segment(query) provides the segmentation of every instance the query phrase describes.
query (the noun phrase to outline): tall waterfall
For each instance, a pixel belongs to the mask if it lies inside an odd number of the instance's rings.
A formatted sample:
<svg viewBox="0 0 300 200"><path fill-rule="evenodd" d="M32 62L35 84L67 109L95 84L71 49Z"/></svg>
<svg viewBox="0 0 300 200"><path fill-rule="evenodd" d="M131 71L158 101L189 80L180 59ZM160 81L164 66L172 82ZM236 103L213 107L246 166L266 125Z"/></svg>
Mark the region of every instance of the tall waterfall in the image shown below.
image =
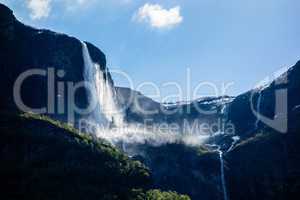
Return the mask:
<svg viewBox="0 0 300 200"><path fill-rule="evenodd" d="M226 183L224 170L224 166L223 153L221 150L218 150L219 154L220 164L221 177L221 181L223 193L223 198L224 200L228 200L227 192Z"/></svg>
<svg viewBox="0 0 300 200"><path fill-rule="evenodd" d="M116 97L116 92L113 86L108 79L108 74L107 69L105 72L101 71L99 64L93 62L89 53L88 47L87 47L86 43L82 42L82 49L84 64L84 78L87 83L89 89L91 93L89 99L90 104L95 105L92 114L92 116L96 123L101 122L101 116L105 115L104 116L107 122L111 125L119 127L123 126L123 114L121 110L118 105Z"/></svg>
<svg viewBox="0 0 300 200"><path fill-rule="evenodd" d="M128 144L142 144L148 142L154 145L159 145L167 143L174 143L181 140L187 143L188 139L179 133L168 130L167 131L161 130L161 126L149 128L142 124L126 123L124 119L124 114L120 108L117 98L116 90L108 78L108 72L107 70L103 72L100 68L99 64L93 62L92 60L86 43L82 42L82 51L84 63L84 77L86 84L86 86L89 90L89 104L92 104L94 109L90 112L89 116L91 117L90 122L95 122L97 126L92 130L97 137L105 139L113 144L117 145L121 144L121 148L126 152L130 151ZM108 126L102 127L103 124ZM204 140L202 139L199 143L200 143Z"/></svg>

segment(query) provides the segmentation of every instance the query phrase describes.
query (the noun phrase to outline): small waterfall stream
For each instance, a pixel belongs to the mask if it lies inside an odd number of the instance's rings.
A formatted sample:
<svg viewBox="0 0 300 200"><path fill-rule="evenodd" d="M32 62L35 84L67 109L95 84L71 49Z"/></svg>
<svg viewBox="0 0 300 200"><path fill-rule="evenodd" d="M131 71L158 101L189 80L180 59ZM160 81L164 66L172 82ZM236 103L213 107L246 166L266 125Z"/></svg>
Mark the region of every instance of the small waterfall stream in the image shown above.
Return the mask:
<svg viewBox="0 0 300 200"><path fill-rule="evenodd" d="M259 94L257 102L256 109L257 114L261 113L260 112L260 108L262 95L262 91L259 91ZM259 116L255 116L257 117L255 124L255 129L257 130L259 127L260 117Z"/></svg>
<svg viewBox="0 0 300 200"><path fill-rule="evenodd" d="M224 154L222 150L221 151L221 146L216 144L207 144L206 146L211 150L218 153L219 157L220 165L220 175L221 187L223 195L223 200L229 200L227 192L227 189L225 175L225 168L223 154Z"/></svg>
<svg viewBox="0 0 300 200"><path fill-rule="evenodd" d="M223 153L220 149L218 150L220 162L221 181L222 188L223 194L223 198L224 200L228 200L227 191L225 176L224 167Z"/></svg>
<svg viewBox="0 0 300 200"><path fill-rule="evenodd" d="M226 152L230 152L234 147L236 143L240 140L240 137L238 136L233 136L232 139L233 140L230 147L229 148Z"/></svg>

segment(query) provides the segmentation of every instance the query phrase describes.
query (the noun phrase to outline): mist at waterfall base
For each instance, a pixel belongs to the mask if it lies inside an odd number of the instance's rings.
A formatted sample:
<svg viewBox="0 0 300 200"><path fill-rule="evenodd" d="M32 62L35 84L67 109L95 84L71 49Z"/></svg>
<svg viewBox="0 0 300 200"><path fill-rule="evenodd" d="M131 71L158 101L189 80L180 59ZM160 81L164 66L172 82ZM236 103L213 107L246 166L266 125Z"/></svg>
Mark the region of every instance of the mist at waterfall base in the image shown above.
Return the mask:
<svg viewBox="0 0 300 200"><path fill-rule="evenodd" d="M98 137L106 140L114 144L140 144L147 143L155 146L169 143L182 142L189 145L198 145L203 143L209 137L206 135L184 135L174 131L174 132L169 129L165 130L162 130L158 127L149 129L149 128L141 124L126 123L124 119L124 114L121 107L118 104L116 97L116 92L110 80L109 82L107 69L105 72L101 71L100 66L92 60L86 43L82 42L82 51L84 63L84 77L86 84L86 86L89 90L88 100L90 103L92 109L88 118L88 119L83 120L84 130L89 130Z"/></svg>

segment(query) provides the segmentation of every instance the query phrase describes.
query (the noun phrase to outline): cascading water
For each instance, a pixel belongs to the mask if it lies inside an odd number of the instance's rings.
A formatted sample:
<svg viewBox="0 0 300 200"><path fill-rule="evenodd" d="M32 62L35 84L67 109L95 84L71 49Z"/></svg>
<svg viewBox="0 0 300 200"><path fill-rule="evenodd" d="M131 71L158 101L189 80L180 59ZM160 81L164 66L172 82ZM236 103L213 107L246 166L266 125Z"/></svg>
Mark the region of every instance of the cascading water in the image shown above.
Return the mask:
<svg viewBox="0 0 300 200"><path fill-rule="evenodd" d="M100 66L92 60L86 43L82 42L82 50L85 70L84 71L84 78L90 91L89 100L89 104L96 105L91 113L89 122L95 122L96 127L92 129L93 133L98 137L105 139L115 145L121 144L120 148L125 152L129 151L128 144L151 142L154 145L159 145L167 143L173 143L180 140L186 141L184 136L176 132L168 131L156 130L149 129L142 124L130 124L124 122L124 114L121 110L116 97L116 92L112 84L108 79L108 71L101 71ZM108 126L102 127L103 124Z"/></svg>
<svg viewBox="0 0 300 200"><path fill-rule="evenodd" d="M116 92L115 90L108 80L108 75L107 68L105 72L106 74L106 80L104 77L104 73L99 70L97 70L96 77L96 87L100 105L102 109L102 111L106 117L113 126L122 127L123 125L123 114L117 103L116 96Z"/></svg>
<svg viewBox="0 0 300 200"><path fill-rule="evenodd" d="M222 188L223 194L223 198L224 200L228 200L227 192L226 183L224 169L224 162L223 157L223 153L220 149L218 150L220 162L221 181Z"/></svg>
<svg viewBox="0 0 300 200"><path fill-rule="evenodd" d="M262 94L262 89L261 91L260 89L259 94L256 107L256 111L259 115L260 111L261 100ZM255 129L257 130L259 128L259 124L260 120L259 116L255 116L257 117L255 124Z"/></svg>
<svg viewBox="0 0 300 200"><path fill-rule="evenodd" d="M223 152L220 145L214 144L206 144L205 146L209 148L209 149L215 151L213 152L218 152L220 164L220 173L221 187L223 195L223 200L229 200L227 192L227 189L225 175L225 169L223 156Z"/></svg>
<svg viewBox="0 0 300 200"><path fill-rule="evenodd" d="M82 42L82 48L84 64L85 68L84 73L84 78L87 83L91 93L89 99L90 105L98 105L97 107L93 106L92 116L96 123L103 122L102 116L104 116L107 122L114 126L119 127L123 127L123 114L117 103L116 97L116 93L114 88L108 79L108 73L106 69L105 74L100 70L100 66L96 63L93 62L90 56L88 48L86 43Z"/></svg>
<svg viewBox="0 0 300 200"><path fill-rule="evenodd" d="M93 62L90 56L87 46L83 41L82 43L82 52L84 64L84 75L85 85L89 90L90 92L88 97L88 101L90 105L89 112L90 118L96 123L102 124L105 120L106 121L105 117L101 112L98 103L98 99L97 95L95 75L97 70L96 67L97 67Z"/></svg>
<svg viewBox="0 0 300 200"><path fill-rule="evenodd" d="M234 147L236 143L240 140L240 137L238 136L233 136L231 139L233 140L231 145L227 151L225 152L230 152Z"/></svg>

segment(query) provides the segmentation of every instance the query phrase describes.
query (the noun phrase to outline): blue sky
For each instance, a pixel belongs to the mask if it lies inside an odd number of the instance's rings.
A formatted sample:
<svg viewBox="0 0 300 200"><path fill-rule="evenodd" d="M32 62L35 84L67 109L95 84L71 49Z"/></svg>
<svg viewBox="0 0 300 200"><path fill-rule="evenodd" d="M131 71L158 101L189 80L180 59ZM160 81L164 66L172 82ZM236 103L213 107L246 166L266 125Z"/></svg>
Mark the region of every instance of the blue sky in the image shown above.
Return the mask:
<svg viewBox="0 0 300 200"><path fill-rule="evenodd" d="M231 95L236 95L251 88L258 82L283 67L290 67L300 59L300 28L299 24L300 14L300 0L294 0L157 0L153 1L135 0L0 0L14 10L16 16L25 23L40 28L46 28L65 33L93 43L101 49L107 56L108 66L112 69L120 69L129 74L133 81L135 89L141 82L150 81L160 86L162 97L176 91L175 88L162 86L166 81L175 81L183 87L183 96L187 96L200 81L209 81L215 83L220 90L222 83L235 83L225 92ZM115 75L115 81L117 85L127 86L125 79ZM191 72L191 87L187 88L186 71L188 67ZM149 87L139 89L151 97L154 90ZM203 88L202 94L211 94L211 89ZM157 96L153 98L160 100Z"/></svg>

